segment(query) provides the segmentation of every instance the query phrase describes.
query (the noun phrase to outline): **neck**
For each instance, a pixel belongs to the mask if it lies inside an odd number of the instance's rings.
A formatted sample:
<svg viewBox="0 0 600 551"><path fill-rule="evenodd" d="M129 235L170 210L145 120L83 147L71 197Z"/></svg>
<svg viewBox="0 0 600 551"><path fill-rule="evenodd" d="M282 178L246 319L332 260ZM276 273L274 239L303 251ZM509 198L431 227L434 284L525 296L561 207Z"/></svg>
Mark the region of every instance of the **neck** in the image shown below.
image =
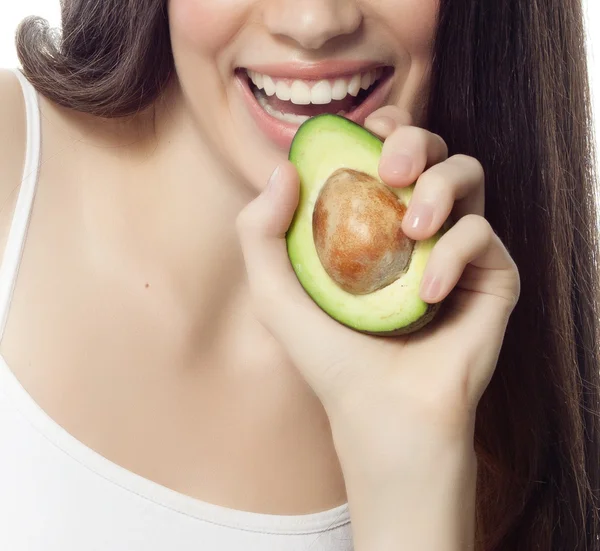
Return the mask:
<svg viewBox="0 0 600 551"><path fill-rule="evenodd" d="M142 119L140 126L146 128L134 151L126 160L128 177L122 196L128 222L133 232L130 251L136 258L136 263L150 274L148 284L152 286L154 277L185 318L194 325L216 320L224 306L238 296L245 284L245 269L235 229L235 220L238 213L255 194L234 172L218 152L211 150L209 144L194 123L178 89L173 86L164 99L157 103L152 124Z"/></svg>

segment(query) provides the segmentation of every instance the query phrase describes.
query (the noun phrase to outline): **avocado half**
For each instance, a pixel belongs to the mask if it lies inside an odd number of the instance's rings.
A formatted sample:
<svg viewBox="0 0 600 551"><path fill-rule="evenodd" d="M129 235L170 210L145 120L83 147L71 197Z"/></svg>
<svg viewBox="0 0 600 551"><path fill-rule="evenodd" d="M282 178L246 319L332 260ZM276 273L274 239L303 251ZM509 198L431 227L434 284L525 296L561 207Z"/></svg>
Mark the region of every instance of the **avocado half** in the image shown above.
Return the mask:
<svg viewBox="0 0 600 551"><path fill-rule="evenodd" d="M379 138L359 125L341 116L325 114L310 118L300 126L291 145L289 159L295 166L300 176L300 191L299 204L286 236L288 255L300 283L318 306L332 318L353 329L365 333L386 336L407 334L421 328L433 319L440 304L430 305L419 298L420 283L430 252L444 230L427 240L414 242L403 235L399 225L415 186L399 189L386 187L379 178L378 169L383 143ZM393 249L395 256L384 250L373 252L375 247ZM360 248L358 252L355 259L352 253Z"/></svg>

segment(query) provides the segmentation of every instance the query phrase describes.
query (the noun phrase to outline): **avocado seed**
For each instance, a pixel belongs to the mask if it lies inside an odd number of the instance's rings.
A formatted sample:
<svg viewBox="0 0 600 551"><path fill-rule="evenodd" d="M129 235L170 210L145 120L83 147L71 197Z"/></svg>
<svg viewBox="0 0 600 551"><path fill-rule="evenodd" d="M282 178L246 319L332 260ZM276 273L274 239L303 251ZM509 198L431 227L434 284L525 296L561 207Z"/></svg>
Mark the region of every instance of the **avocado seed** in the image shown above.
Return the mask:
<svg viewBox="0 0 600 551"><path fill-rule="evenodd" d="M414 242L403 233L401 226L406 208L392 191L378 180L364 173L349 169L340 169L333 173L324 184L317 199L313 214L313 235L318 256L326 272L342 289L356 295L368 294L385 287L398 279L405 271L410 263Z"/></svg>

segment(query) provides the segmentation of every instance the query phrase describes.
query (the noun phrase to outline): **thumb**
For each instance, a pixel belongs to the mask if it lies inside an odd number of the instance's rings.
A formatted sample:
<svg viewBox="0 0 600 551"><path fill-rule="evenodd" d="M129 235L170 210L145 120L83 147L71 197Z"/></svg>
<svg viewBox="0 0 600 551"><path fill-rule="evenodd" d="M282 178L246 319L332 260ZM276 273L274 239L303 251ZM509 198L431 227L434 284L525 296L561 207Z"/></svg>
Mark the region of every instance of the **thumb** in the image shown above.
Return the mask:
<svg viewBox="0 0 600 551"><path fill-rule="evenodd" d="M295 167L290 161L285 161L276 167L268 181L267 185L260 195L245 207L238 217L238 230L240 234L240 238L244 240L258 238L268 240L283 239L288 229L299 201L299 178Z"/></svg>
<svg viewBox="0 0 600 551"><path fill-rule="evenodd" d="M299 284L288 257L285 236L291 222L299 200L299 177L294 165L287 161L277 167L273 173L265 190L239 213L236 224L247 272L251 295L256 310L263 323L272 331L286 321L281 318L290 316L289 304L306 306L310 300Z"/></svg>
<svg viewBox="0 0 600 551"><path fill-rule="evenodd" d="M276 168L266 189L240 212L236 223L247 272L254 311L261 322L282 346L319 396L323 388L322 372L324 365L336 364L334 342L344 343L350 339L350 333L321 310L312 300L299 283L288 256L285 236L299 201L299 178L295 167L288 161Z"/></svg>

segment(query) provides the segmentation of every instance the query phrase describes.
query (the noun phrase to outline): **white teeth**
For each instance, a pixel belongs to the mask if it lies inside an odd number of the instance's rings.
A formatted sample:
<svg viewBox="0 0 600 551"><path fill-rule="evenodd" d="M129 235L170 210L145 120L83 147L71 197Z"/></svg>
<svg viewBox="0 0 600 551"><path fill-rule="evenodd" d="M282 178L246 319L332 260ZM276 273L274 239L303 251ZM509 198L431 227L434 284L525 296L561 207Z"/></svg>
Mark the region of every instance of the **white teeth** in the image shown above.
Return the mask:
<svg viewBox="0 0 600 551"><path fill-rule="evenodd" d="M348 85L348 93L353 96L357 96L360 90L361 86L361 76L362 75L358 74L353 76L349 84Z"/></svg>
<svg viewBox="0 0 600 551"><path fill-rule="evenodd" d="M342 100L347 96L348 92L348 87L347 82L341 79L337 79L334 83L332 90L332 100Z"/></svg>
<svg viewBox="0 0 600 551"><path fill-rule="evenodd" d="M277 97L281 100L289 101L291 97L291 93L290 89L284 81L277 81L275 93Z"/></svg>
<svg viewBox="0 0 600 551"><path fill-rule="evenodd" d="M276 118L285 122L289 122L295 124L301 124L310 118L307 116L297 115L289 113L283 113L275 109L268 104L268 101L265 96L260 95L256 98L258 102L268 114Z"/></svg>
<svg viewBox="0 0 600 551"><path fill-rule="evenodd" d="M259 73L254 73L254 77L252 79L254 83L257 87L259 89L263 89L263 75Z"/></svg>
<svg viewBox="0 0 600 551"><path fill-rule="evenodd" d="M297 80L292 83L291 89L291 102L298 105L307 105L311 103L311 91L308 85L301 81Z"/></svg>
<svg viewBox="0 0 600 551"><path fill-rule="evenodd" d="M333 81L329 80L321 80L315 83L298 80L290 81L285 79L279 80L252 70L247 71L249 78L259 90L264 89L264 93L268 96L276 95L279 100L291 102L298 105L306 105L310 104L325 105L335 101L343 100L349 94L355 98L360 91L369 89L383 74L383 68L379 67L347 78L340 78Z"/></svg>
<svg viewBox="0 0 600 551"><path fill-rule="evenodd" d="M315 85L311 90L311 103L318 105L323 105L331 103L332 99L332 88L330 83L326 80L322 80Z"/></svg>
<svg viewBox="0 0 600 551"><path fill-rule="evenodd" d="M301 124L310 118L309 116L305 116L288 113L284 113L277 111L272 116L279 119L284 121L289 122L296 124Z"/></svg>
<svg viewBox="0 0 600 551"><path fill-rule="evenodd" d="M272 79L272 78L267 75L263 75L263 81L264 89L265 93L269 96L273 96L275 94L276 88L275 84Z"/></svg>

